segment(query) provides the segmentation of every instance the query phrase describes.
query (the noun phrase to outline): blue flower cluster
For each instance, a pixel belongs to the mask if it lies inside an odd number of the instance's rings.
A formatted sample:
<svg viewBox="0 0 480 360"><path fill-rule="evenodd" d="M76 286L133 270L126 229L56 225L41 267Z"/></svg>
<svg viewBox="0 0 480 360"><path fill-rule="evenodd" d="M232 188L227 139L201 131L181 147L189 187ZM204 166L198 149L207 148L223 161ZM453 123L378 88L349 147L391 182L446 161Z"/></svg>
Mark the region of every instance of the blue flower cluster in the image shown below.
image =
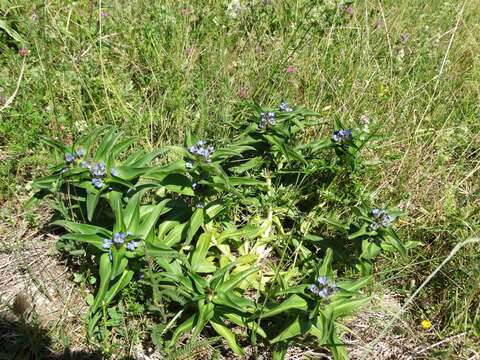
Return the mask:
<svg viewBox="0 0 480 360"><path fill-rule="evenodd" d="M338 291L338 289L335 283L333 282L329 282L329 281L326 276L321 276L317 278L316 284L314 284L310 285L309 290L315 295L324 299L327 299Z"/></svg>
<svg viewBox="0 0 480 360"><path fill-rule="evenodd" d="M95 164L91 164L87 162L83 165L85 166L89 169L92 176L93 176L92 183L97 189L101 189L104 185L104 183L102 179L106 174L106 164L102 161L100 162Z"/></svg>
<svg viewBox="0 0 480 360"><path fill-rule="evenodd" d="M85 153L83 148L79 148L74 152L76 153L66 153L65 156L65 161L70 164L71 163L73 163L76 159L80 159L79 160L83 157Z"/></svg>
<svg viewBox="0 0 480 360"><path fill-rule="evenodd" d="M122 246L126 241L127 236L129 236L133 234L129 232L126 234L122 232L117 232L113 234L113 240L111 239L104 238L103 241L102 247L106 250L107 250L111 249L112 245L114 245L118 248ZM127 250L132 251L133 251L138 247L139 243L136 241L131 240L133 241L129 241L126 245Z"/></svg>
<svg viewBox="0 0 480 360"><path fill-rule="evenodd" d="M130 241L126 246L126 247L128 250L133 252L138 246L138 242L134 241Z"/></svg>
<svg viewBox="0 0 480 360"><path fill-rule="evenodd" d="M100 178L94 178L92 179L92 183L97 189L101 189L105 185L102 179Z"/></svg>
<svg viewBox="0 0 480 360"><path fill-rule="evenodd" d="M337 143L346 143L352 141L353 137L352 132L351 130L339 130L334 132L332 136L332 140Z"/></svg>
<svg viewBox="0 0 480 360"><path fill-rule="evenodd" d="M275 125L276 123L275 113L273 112L269 112L267 113L263 112L260 115L259 129L264 129L268 126L266 125Z"/></svg>
<svg viewBox="0 0 480 360"><path fill-rule="evenodd" d="M115 245L120 246L124 243L126 238L126 234L122 232L115 232L113 236L113 243L114 241Z"/></svg>
<svg viewBox="0 0 480 360"><path fill-rule="evenodd" d="M373 221L370 225L370 230L374 231L382 227L389 227L392 223L392 217L383 209L374 209L371 211L371 215L373 219Z"/></svg>
<svg viewBox="0 0 480 360"><path fill-rule="evenodd" d="M290 107L289 106L287 102L283 101L282 101L279 106L279 110L282 112L290 112L294 110Z"/></svg>
<svg viewBox="0 0 480 360"><path fill-rule="evenodd" d="M95 164L92 164L89 169L92 176L101 177L105 176L106 172L106 166L105 162L102 161Z"/></svg>
<svg viewBox="0 0 480 360"><path fill-rule="evenodd" d="M202 157L205 161L210 162L212 162L211 161L210 157L214 151L214 147L211 145L207 145L205 141L201 140L199 140L196 144L196 145L189 147L188 150L191 154L196 155ZM192 167L193 167L193 163L190 162ZM186 167L190 166L190 164L186 165Z"/></svg>

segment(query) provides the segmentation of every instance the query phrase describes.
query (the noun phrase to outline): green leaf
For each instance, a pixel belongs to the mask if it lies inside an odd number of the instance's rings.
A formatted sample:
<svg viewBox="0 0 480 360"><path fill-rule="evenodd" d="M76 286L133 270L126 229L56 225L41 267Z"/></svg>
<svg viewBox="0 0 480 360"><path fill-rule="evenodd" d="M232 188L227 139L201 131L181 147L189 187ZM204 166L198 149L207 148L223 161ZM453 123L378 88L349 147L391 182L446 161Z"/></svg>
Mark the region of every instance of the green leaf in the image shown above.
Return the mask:
<svg viewBox="0 0 480 360"><path fill-rule="evenodd" d="M196 209L194 213L190 219L188 225L187 235L186 240L186 244L190 244L191 241L198 230L203 224L204 218L204 209L200 208Z"/></svg>
<svg viewBox="0 0 480 360"><path fill-rule="evenodd" d="M251 300L245 297L238 296L232 292L223 293L219 292L212 300L214 303L228 307L236 310L242 312L254 312L256 308L255 303Z"/></svg>
<svg viewBox="0 0 480 360"><path fill-rule="evenodd" d="M258 180L250 177L229 177L228 182L229 180L230 185L234 186L238 185L255 186L261 187L262 186L266 186L267 184L263 181Z"/></svg>
<svg viewBox="0 0 480 360"><path fill-rule="evenodd" d="M104 250L103 247L103 238L95 234L87 234L73 233L69 233L71 234L66 234L61 236L62 240L63 239L78 241L90 244L98 248L99 249Z"/></svg>
<svg viewBox="0 0 480 360"><path fill-rule="evenodd" d="M122 195L120 192L116 191L111 191L107 193L107 198L109 202L110 206L114 213L115 219L114 231L117 232L122 231L124 230L122 204Z"/></svg>
<svg viewBox="0 0 480 360"><path fill-rule="evenodd" d="M177 340L185 333L193 329L193 325L194 327L196 315L192 315L191 317L178 326L176 328L168 344L168 347L171 347L176 344Z"/></svg>
<svg viewBox="0 0 480 360"><path fill-rule="evenodd" d="M260 227L255 225L248 224L242 228L238 228L232 227L222 232L216 239L219 244L223 242L226 239L232 238L234 239L238 237L246 238L250 238L255 236L259 233Z"/></svg>
<svg viewBox="0 0 480 360"><path fill-rule="evenodd" d="M139 177L147 173L152 168L146 167L139 167L123 166L119 166L115 168L117 170L118 174L118 178L125 180L131 180Z"/></svg>
<svg viewBox="0 0 480 360"><path fill-rule="evenodd" d="M95 313L99 306L100 306L103 299L104 298L109 285L112 268L108 253L104 253L100 258L100 268L99 266L100 283L95 300L90 309L91 314Z"/></svg>
<svg viewBox="0 0 480 360"><path fill-rule="evenodd" d="M164 167L152 167L146 175L147 179L148 178L160 181L164 179L167 175L172 174L181 174L185 172L186 166L185 167L186 162L183 160L177 160Z"/></svg>
<svg viewBox="0 0 480 360"><path fill-rule="evenodd" d="M150 242L146 242L145 245L145 254L149 256L155 257L168 258L177 258L179 255L177 251L165 245L161 244L155 244Z"/></svg>
<svg viewBox="0 0 480 360"><path fill-rule="evenodd" d="M296 336L307 333L310 330L311 324L308 320L304 319L299 316L297 316L280 334L270 341L271 344L273 344L284 341Z"/></svg>
<svg viewBox="0 0 480 360"><path fill-rule="evenodd" d="M125 246L119 247L121 248L112 247L112 254L113 260L112 269L111 280L114 280L119 274L122 270L122 264L124 261L125 252L126 252Z"/></svg>
<svg viewBox="0 0 480 360"><path fill-rule="evenodd" d="M225 293L232 290L236 287L246 278L252 274L257 272L259 268L255 267L253 267L237 273L231 276L224 282L219 285L216 289L218 292L222 292Z"/></svg>
<svg viewBox="0 0 480 360"><path fill-rule="evenodd" d="M40 141L58 150L62 153L62 155L68 152L69 152L69 150L65 145L58 141L44 137L40 137ZM0 20L0 25L2 21L3 20ZM1 24L0 26L1 28Z"/></svg>
<svg viewBox="0 0 480 360"><path fill-rule="evenodd" d="M238 355L242 356L244 353L240 346L238 344L236 340L236 338L233 332L222 323L218 318L215 318L209 321L214 330L227 341L228 344L232 351Z"/></svg>
<svg viewBox="0 0 480 360"><path fill-rule="evenodd" d="M339 317L344 316L353 312L357 310L370 301L370 297L362 297L360 298L341 299L332 301L329 305L333 310L333 316L335 319Z"/></svg>
<svg viewBox="0 0 480 360"><path fill-rule="evenodd" d="M237 325L242 327L247 328L252 331L264 338L267 338L267 335L263 329L254 321L249 321L245 318L237 314L231 312L227 313L222 312L220 315L223 318L225 318L230 321Z"/></svg>
<svg viewBox="0 0 480 360"><path fill-rule="evenodd" d="M62 227L66 229L71 232L83 234L101 234L106 237L111 238L111 232L101 227L88 224L75 223L71 221L65 220L57 220L52 223L52 225L57 225Z"/></svg>
<svg viewBox="0 0 480 360"><path fill-rule="evenodd" d="M232 170L236 173L242 173L260 166L263 164L263 159L260 157L255 157L240 165L233 167Z"/></svg>
<svg viewBox="0 0 480 360"><path fill-rule="evenodd" d="M14 30L9 26L5 20L1 20L0 18L0 29L4 30L9 36L19 43L23 43L24 42L21 36Z"/></svg>
<svg viewBox="0 0 480 360"><path fill-rule="evenodd" d="M130 270L125 270L118 281L109 289L105 296L105 306L108 306L113 299L118 293L121 290L130 282L134 274L134 272Z"/></svg>
<svg viewBox="0 0 480 360"><path fill-rule="evenodd" d="M333 271L331 267L331 263L333 259L333 250L330 248L328 248L322 261L322 264L319 270L319 275L321 276L325 276L329 278L333 278Z"/></svg>
<svg viewBox="0 0 480 360"><path fill-rule="evenodd" d="M337 282L338 287L345 290L353 292L358 290L370 284L372 280L372 276L367 276L355 281L346 281L348 280Z"/></svg>
<svg viewBox="0 0 480 360"><path fill-rule="evenodd" d="M262 318L266 318L274 316L281 313L286 312L290 310L297 310L308 311L308 302L303 298L296 294L294 294L284 301L276 306L270 309L263 312L261 316Z"/></svg>
<svg viewBox="0 0 480 360"><path fill-rule="evenodd" d="M385 230L385 234L386 234L384 243L382 243L383 248L385 244L386 245L389 245L396 249L402 256L406 256L407 252L405 247L401 240L398 237L394 230L390 228L389 228Z"/></svg>
<svg viewBox="0 0 480 360"><path fill-rule="evenodd" d="M183 175L179 174L171 174L166 176L163 180L160 181L160 184L170 191L173 192L189 196L194 196L195 194L190 179Z"/></svg>
<svg viewBox="0 0 480 360"><path fill-rule="evenodd" d="M118 134L116 133L116 129L112 127L110 131L107 132L100 143L94 157L94 160L97 161L106 160L109 156L109 155L115 144L118 138Z"/></svg>
<svg viewBox="0 0 480 360"><path fill-rule="evenodd" d="M185 230L187 226L187 223L182 223L184 224L179 224L173 227L168 233L163 240L163 244L171 247L183 241L185 237Z"/></svg>
<svg viewBox="0 0 480 360"><path fill-rule="evenodd" d="M87 193L86 205L87 207L87 215L88 221L92 221L94 213L100 197L101 192L99 191L95 191L94 193L90 192Z"/></svg>
<svg viewBox="0 0 480 360"><path fill-rule="evenodd" d="M166 199L157 204L149 213L141 218L141 222L139 230L139 237L146 238L153 229L159 218L163 214L168 211L166 205L169 201L169 199Z"/></svg>
<svg viewBox="0 0 480 360"><path fill-rule="evenodd" d="M200 235L198 239L194 250L191 257L191 263L193 271L199 271L200 266L205 259L210 246L212 234L209 232Z"/></svg>
<svg viewBox="0 0 480 360"><path fill-rule="evenodd" d="M214 304L212 303L205 303L205 299L201 299L197 302L198 310L198 317L192 335L195 337L199 335L205 326L208 321L214 316Z"/></svg>

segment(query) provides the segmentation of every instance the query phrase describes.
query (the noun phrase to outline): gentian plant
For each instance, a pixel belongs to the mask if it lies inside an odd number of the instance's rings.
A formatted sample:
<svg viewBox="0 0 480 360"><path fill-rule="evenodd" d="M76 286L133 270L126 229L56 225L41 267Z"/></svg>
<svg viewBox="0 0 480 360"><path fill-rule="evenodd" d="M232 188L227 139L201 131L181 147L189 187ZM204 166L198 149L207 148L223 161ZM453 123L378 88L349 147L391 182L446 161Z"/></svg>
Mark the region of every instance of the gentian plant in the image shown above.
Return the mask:
<svg viewBox="0 0 480 360"><path fill-rule="evenodd" d="M252 117L234 125L234 137L225 142L197 138L188 131L183 146L170 146L149 152L133 150L133 140L120 140L120 134L113 128L98 129L82 137L70 147L53 140L44 140L59 152L59 163L50 169L50 174L33 182L36 198L48 197L61 218L52 224L65 230L59 241L59 248L75 256L92 259L98 270L97 288L87 316L89 336L94 339L112 324L107 319L129 288L151 289L143 294L149 314L161 319L164 324L158 350L167 354L184 335L217 334L224 338L234 353L243 354L242 343L270 347L275 359L282 358L292 341L300 342L307 336L316 336L319 345L329 348L336 360L346 358L347 354L340 340L342 318L353 313L369 301L368 286L372 280L374 259L381 253L395 251L404 256L411 244L403 244L393 228L400 211L373 207L360 178L368 173L368 165L362 161L361 151L372 137L346 128L337 122L332 127L316 113L300 107L292 107L283 101L275 108L252 107ZM341 278L347 269L356 279Z"/></svg>

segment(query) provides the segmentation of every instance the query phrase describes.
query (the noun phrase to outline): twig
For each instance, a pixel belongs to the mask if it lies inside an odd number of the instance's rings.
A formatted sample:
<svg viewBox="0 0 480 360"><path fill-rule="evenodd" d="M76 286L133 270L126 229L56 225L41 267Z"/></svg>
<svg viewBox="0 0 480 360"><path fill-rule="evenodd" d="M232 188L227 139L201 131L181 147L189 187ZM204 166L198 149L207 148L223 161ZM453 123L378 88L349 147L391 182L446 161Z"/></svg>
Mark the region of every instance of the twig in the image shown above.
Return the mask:
<svg viewBox="0 0 480 360"><path fill-rule="evenodd" d="M456 245L449 254L444 260L425 280L408 299L397 313L393 317L373 342L368 346L368 350L362 358L362 360L366 359L368 355L372 350L387 333L404 312L405 310L413 301L422 290L436 275L456 254L457 252L465 246L471 244L476 244L480 243L480 237L474 237L466 240Z"/></svg>
<svg viewBox="0 0 480 360"><path fill-rule="evenodd" d="M0 108L0 112L4 110L5 108L9 107L15 98L18 92L22 78L23 78L24 71L26 63L26 58L24 57L21 68L19 77L17 81L16 88L12 95L8 98L4 105Z"/></svg>
<svg viewBox="0 0 480 360"><path fill-rule="evenodd" d="M439 346L456 338L459 337L465 336L467 333L465 332L460 334L455 335L443 340L429 346L417 352L417 354L421 354L435 347Z"/></svg>

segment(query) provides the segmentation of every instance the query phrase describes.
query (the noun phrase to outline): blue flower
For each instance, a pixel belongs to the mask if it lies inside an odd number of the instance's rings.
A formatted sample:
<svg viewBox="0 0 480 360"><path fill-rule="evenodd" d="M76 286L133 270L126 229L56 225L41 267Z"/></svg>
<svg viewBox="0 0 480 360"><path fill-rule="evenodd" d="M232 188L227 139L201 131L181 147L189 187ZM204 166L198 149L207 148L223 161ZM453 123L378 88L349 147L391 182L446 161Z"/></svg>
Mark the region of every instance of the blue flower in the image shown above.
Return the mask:
<svg viewBox="0 0 480 360"><path fill-rule="evenodd" d="M89 161L85 160L83 160L82 162L81 160L80 167L89 169L90 168L90 164Z"/></svg>
<svg viewBox="0 0 480 360"><path fill-rule="evenodd" d="M267 127L267 125L272 125L272 126L276 124L275 114L274 112L270 112L266 113L262 112L260 115L260 119L259 128L263 129Z"/></svg>
<svg viewBox="0 0 480 360"><path fill-rule="evenodd" d="M289 112L293 111L293 109L289 107L288 103L284 101L282 101L279 106L279 110L282 112Z"/></svg>
<svg viewBox="0 0 480 360"><path fill-rule="evenodd" d="M118 177L119 175L119 173L117 169L115 168L111 168L110 170L110 174L115 177Z"/></svg>
<svg viewBox="0 0 480 360"><path fill-rule="evenodd" d="M373 222L369 225L370 230L375 231L380 228L386 228L390 226L391 226L393 219L384 209L378 209L376 208L371 210L371 214Z"/></svg>
<svg viewBox="0 0 480 360"><path fill-rule="evenodd" d="M206 146L206 142L202 140L199 140L196 144L196 145L189 147L188 150L191 154L196 155L197 155L204 158L207 162L211 162L210 157L213 152L214 152L214 148L212 145L208 146ZM188 169L190 165L185 164ZM193 162L192 165L193 167Z"/></svg>
<svg viewBox="0 0 480 360"><path fill-rule="evenodd" d="M198 183L194 182L193 184L192 182L192 189L194 189L194 190L198 187Z"/></svg>
<svg viewBox="0 0 480 360"><path fill-rule="evenodd" d="M76 151L76 156L79 158L83 157L85 153L84 149L82 148L78 148Z"/></svg>
<svg viewBox="0 0 480 360"><path fill-rule="evenodd" d="M104 185L104 183L102 179L98 178L94 178L92 179L92 183L97 189L101 189Z"/></svg>
<svg viewBox="0 0 480 360"><path fill-rule="evenodd" d="M317 285L313 284L311 285L310 285L308 289L314 294L318 296L319 292L319 287L318 289Z"/></svg>
<svg viewBox="0 0 480 360"><path fill-rule="evenodd" d="M126 246L126 248L130 251L134 251L138 246L138 242L134 241L129 242Z"/></svg>
<svg viewBox="0 0 480 360"><path fill-rule="evenodd" d="M328 281L327 277L323 276L321 276L317 278L317 283L322 286L326 286L328 285Z"/></svg>
<svg viewBox="0 0 480 360"><path fill-rule="evenodd" d="M316 284L313 284L308 287L309 291L313 293L315 295L321 298L326 299L335 294L338 290L337 286L334 282L330 282L327 277L323 276L321 276L317 278Z"/></svg>
<svg viewBox="0 0 480 360"><path fill-rule="evenodd" d="M103 241L103 246L102 244L103 249L107 249L106 250L111 248L112 244L112 240L104 238Z"/></svg>
<svg viewBox="0 0 480 360"><path fill-rule="evenodd" d="M105 176L106 172L106 164L102 161L98 163L97 163L90 168L90 170L91 174L98 177L102 177Z"/></svg>
<svg viewBox="0 0 480 360"><path fill-rule="evenodd" d="M126 236L125 233L121 232L116 232L113 237L113 241L117 246L121 246L125 241Z"/></svg>
<svg viewBox="0 0 480 360"><path fill-rule="evenodd" d="M352 132L351 130L339 130L334 132L332 136L332 140L337 143L344 143L352 141L353 137Z"/></svg>
<svg viewBox="0 0 480 360"><path fill-rule="evenodd" d="M67 163L72 163L75 159L75 155L71 153L67 153L66 155L65 153L65 159Z"/></svg>

